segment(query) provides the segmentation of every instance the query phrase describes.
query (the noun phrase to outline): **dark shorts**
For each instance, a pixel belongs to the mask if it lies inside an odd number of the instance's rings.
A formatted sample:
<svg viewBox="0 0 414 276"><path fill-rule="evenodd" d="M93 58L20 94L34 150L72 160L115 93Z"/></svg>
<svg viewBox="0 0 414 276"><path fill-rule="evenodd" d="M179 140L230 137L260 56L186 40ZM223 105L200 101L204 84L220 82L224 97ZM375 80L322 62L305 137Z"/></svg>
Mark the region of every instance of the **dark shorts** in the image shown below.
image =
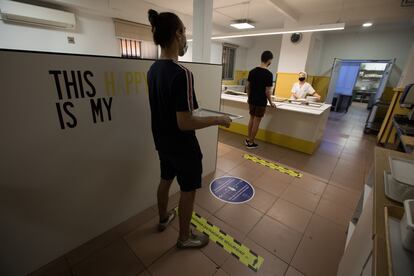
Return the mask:
<svg viewBox="0 0 414 276"><path fill-rule="evenodd" d="M264 115L266 110L266 106L260 106L249 104L249 113L251 116L258 117L262 118Z"/></svg>
<svg viewBox="0 0 414 276"><path fill-rule="evenodd" d="M185 192L189 192L201 188L202 180L202 155L199 151L192 153L181 154L165 153L158 152L160 161L161 174L161 178L165 180L173 180L176 176L181 191Z"/></svg>

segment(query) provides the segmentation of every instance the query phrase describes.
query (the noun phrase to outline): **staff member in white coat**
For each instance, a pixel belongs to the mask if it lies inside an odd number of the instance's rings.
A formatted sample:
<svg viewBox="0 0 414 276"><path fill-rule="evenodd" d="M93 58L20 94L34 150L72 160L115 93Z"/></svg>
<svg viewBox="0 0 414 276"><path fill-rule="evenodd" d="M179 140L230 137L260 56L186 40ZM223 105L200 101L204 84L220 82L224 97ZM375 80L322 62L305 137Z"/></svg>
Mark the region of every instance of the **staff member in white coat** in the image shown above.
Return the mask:
<svg viewBox="0 0 414 276"><path fill-rule="evenodd" d="M299 72L299 76L298 78L299 82L294 83L294 84L291 91L292 93L291 98L294 99L306 99L307 96L312 96L317 97L318 102L321 98L319 94L315 92L314 88L307 81L306 83L307 73L305 72Z"/></svg>

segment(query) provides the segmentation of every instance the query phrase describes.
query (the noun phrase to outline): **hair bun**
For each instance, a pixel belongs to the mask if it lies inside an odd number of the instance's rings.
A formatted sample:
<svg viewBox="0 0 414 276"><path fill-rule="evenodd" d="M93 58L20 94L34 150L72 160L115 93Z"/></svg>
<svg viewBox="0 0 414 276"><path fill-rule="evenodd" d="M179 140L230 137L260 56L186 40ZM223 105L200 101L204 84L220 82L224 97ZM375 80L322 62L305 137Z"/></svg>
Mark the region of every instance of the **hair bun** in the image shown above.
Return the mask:
<svg viewBox="0 0 414 276"><path fill-rule="evenodd" d="M152 27L155 27L157 24L157 20L159 15L158 12L152 9L148 10L148 19Z"/></svg>

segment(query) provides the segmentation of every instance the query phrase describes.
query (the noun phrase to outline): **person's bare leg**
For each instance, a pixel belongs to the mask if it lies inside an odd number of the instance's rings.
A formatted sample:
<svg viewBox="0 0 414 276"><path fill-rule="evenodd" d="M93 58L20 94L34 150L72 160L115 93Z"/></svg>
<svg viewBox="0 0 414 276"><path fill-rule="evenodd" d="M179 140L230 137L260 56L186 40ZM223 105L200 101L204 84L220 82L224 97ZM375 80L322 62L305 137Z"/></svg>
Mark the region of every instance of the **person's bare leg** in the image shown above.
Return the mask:
<svg viewBox="0 0 414 276"><path fill-rule="evenodd" d="M161 179L158 188L157 194L158 208L160 221L164 221L167 217L167 211L169 195L169 190L173 181L174 180L169 180Z"/></svg>
<svg viewBox="0 0 414 276"><path fill-rule="evenodd" d="M257 134L261 120L261 118L259 117L254 117L252 127L251 136L249 138L251 143L254 143L255 138Z"/></svg>
<svg viewBox="0 0 414 276"><path fill-rule="evenodd" d="M193 211L194 205L194 201L196 193L196 191L186 192L181 191L179 206L179 227L180 225L179 234L179 240L181 241L185 241L189 238L190 232L190 223Z"/></svg>
<svg viewBox="0 0 414 276"><path fill-rule="evenodd" d="M251 142L250 139L252 130L254 117L251 115L250 116L248 127L248 136L249 142Z"/></svg>

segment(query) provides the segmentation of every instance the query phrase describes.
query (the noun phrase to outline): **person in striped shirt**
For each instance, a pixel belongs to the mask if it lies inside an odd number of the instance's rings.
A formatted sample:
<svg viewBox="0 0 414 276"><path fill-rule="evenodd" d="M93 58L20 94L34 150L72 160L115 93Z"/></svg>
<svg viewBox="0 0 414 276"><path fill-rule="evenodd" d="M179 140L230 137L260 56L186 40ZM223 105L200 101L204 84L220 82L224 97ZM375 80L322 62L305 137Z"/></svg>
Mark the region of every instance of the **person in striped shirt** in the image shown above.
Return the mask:
<svg viewBox="0 0 414 276"><path fill-rule="evenodd" d="M151 114L151 125L155 146L160 159L161 177L157 194L159 214L159 230L163 231L172 222L176 215L174 210L167 211L169 190L175 176L180 187L179 218L180 229L177 244L177 248L192 248L206 246L209 238L203 235L192 233L190 226L196 192L201 186L202 178L202 153L194 130L216 125L229 127L231 120L228 116L197 117L192 112L199 107L194 89L194 78L192 72L178 62L178 56L182 56L186 53L187 43L185 32L185 27L179 17L173 13L165 12L159 14L153 10L148 10L148 17L151 24L154 42L161 47L161 58L154 62L148 72L147 76Z"/></svg>

